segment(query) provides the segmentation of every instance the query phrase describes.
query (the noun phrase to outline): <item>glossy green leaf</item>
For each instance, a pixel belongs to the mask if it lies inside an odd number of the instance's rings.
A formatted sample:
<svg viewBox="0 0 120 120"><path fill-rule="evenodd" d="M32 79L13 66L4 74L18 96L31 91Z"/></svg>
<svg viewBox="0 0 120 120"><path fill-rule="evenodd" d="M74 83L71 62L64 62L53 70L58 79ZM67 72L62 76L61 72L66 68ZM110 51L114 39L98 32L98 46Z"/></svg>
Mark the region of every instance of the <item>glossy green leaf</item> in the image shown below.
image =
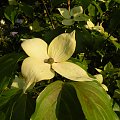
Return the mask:
<svg viewBox="0 0 120 120"><path fill-rule="evenodd" d="M6 8L4 14L7 19L11 21L13 25L14 25L16 14L17 16L17 9L13 6L9 6L7 7Z"/></svg>
<svg viewBox="0 0 120 120"><path fill-rule="evenodd" d="M18 97L21 93L22 91L18 89L10 89L3 91L0 95L0 114L1 112L0 117L4 118L5 119L0 119L1 120L11 120L10 117L11 119L10 115L11 117L11 112L12 112L15 100L19 98Z"/></svg>
<svg viewBox="0 0 120 120"><path fill-rule="evenodd" d="M23 94L23 91L18 89L11 89L9 90L8 90L4 92L0 95L0 117L4 115L5 118L5 120L29 120L31 116L31 115L34 111L35 106L35 102L30 95L26 94ZM3 113L4 111L4 114Z"/></svg>
<svg viewBox="0 0 120 120"><path fill-rule="evenodd" d="M115 113L113 112L109 96L106 93L102 88L97 82L72 82L71 85L73 85L77 93L78 98L80 102L85 115L87 119L88 120L119 120L119 119Z"/></svg>
<svg viewBox="0 0 120 120"><path fill-rule="evenodd" d="M4 105L13 97L14 97L14 96L18 91L18 89L10 89L12 90L7 90L1 93L0 96L0 108Z"/></svg>
<svg viewBox="0 0 120 120"><path fill-rule="evenodd" d="M64 83L61 81L57 81L47 86L40 94L37 99L36 103L36 107L35 111L30 120L62 120L81 120L79 119L85 120L85 119L84 115L81 109L81 106L77 98L76 93L74 89L71 85Z"/></svg>
<svg viewBox="0 0 120 120"><path fill-rule="evenodd" d="M17 120L15 119L20 120L29 120L31 115L32 114L34 110L35 104L34 100L30 99L32 98L30 97L26 94L23 94L20 96L19 97L14 103L13 110L11 112L11 119L9 120Z"/></svg>
<svg viewBox="0 0 120 120"><path fill-rule="evenodd" d="M22 56L21 54L15 53L9 53L11 54L7 54L1 57L0 58L0 84L1 82L0 86L0 90L6 87L9 83L13 76L12 76L15 71L17 68L17 63L20 59Z"/></svg>

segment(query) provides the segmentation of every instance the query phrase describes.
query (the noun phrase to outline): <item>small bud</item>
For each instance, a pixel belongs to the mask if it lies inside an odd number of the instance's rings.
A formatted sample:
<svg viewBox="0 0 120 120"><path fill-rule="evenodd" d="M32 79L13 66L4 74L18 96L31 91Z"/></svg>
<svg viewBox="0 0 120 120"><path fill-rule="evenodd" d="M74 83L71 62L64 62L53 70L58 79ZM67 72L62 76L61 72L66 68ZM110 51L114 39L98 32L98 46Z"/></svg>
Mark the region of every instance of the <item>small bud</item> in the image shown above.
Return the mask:
<svg viewBox="0 0 120 120"><path fill-rule="evenodd" d="M0 22L3 26L5 23L5 22L2 18Z"/></svg>
<svg viewBox="0 0 120 120"><path fill-rule="evenodd" d="M31 26L28 27L30 28L28 29L33 30L33 27Z"/></svg>

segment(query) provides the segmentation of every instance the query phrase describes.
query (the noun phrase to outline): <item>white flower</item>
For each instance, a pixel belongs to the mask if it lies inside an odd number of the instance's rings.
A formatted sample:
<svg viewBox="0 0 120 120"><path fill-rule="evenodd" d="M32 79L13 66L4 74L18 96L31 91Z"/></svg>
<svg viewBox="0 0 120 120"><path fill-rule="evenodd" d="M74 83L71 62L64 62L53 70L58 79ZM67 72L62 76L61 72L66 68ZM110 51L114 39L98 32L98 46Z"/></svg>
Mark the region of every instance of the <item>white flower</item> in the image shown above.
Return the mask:
<svg viewBox="0 0 120 120"><path fill-rule="evenodd" d="M86 71L77 65L73 63L65 61L67 60L71 57L75 50L76 45L75 36L75 31L71 32L73 33L64 33L60 35L53 39L53 40L48 47L46 42L41 39L38 38L30 39L23 41L22 45L21 45L23 49L29 57L24 60L22 64L21 71L23 75L26 79L27 80L27 84L26 89L32 84L42 80L47 80L52 78L55 76L55 72L59 73L59 74L68 79L76 81L91 81L92 79L87 75Z"/></svg>
<svg viewBox="0 0 120 120"><path fill-rule="evenodd" d="M73 25L75 21L84 21L85 20L85 16L81 13L83 13L83 9L82 6L77 6L79 7L75 7L70 10L70 12L65 8L58 8L59 11L61 15L65 18L62 22L63 25Z"/></svg>
<svg viewBox="0 0 120 120"><path fill-rule="evenodd" d="M104 28L103 28L101 23L100 25L98 24L95 26L90 19L87 21L87 25L84 26L87 28L87 29L99 31L100 33L104 33Z"/></svg>
<svg viewBox="0 0 120 120"><path fill-rule="evenodd" d="M103 82L103 76L100 74L96 74L98 75L94 75L97 80L105 90L106 91L108 91L108 89L106 85L102 84Z"/></svg>

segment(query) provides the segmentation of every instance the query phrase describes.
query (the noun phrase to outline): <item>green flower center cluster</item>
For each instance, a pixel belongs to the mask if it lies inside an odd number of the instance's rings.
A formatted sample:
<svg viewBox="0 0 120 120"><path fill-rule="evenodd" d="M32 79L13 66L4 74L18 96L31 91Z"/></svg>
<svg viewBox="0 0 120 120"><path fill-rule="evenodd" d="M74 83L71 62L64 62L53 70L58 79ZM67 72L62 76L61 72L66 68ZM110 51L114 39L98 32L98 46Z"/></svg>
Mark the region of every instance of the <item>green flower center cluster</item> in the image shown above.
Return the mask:
<svg viewBox="0 0 120 120"><path fill-rule="evenodd" d="M52 58L48 58L50 59L45 59L44 62L45 63L51 64L54 63L54 59Z"/></svg>

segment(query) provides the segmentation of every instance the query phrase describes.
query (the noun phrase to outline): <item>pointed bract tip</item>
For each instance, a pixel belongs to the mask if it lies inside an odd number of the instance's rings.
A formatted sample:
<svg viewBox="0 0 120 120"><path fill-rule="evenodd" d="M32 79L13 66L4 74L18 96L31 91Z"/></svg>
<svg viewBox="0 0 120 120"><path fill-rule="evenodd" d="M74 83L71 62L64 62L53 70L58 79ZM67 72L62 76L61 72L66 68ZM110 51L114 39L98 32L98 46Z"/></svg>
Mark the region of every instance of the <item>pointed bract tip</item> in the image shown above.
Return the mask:
<svg viewBox="0 0 120 120"><path fill-rule="evenodd" d="M70 33L72 37L73 35L75 38L75 30L74 30Z"/></svg>

